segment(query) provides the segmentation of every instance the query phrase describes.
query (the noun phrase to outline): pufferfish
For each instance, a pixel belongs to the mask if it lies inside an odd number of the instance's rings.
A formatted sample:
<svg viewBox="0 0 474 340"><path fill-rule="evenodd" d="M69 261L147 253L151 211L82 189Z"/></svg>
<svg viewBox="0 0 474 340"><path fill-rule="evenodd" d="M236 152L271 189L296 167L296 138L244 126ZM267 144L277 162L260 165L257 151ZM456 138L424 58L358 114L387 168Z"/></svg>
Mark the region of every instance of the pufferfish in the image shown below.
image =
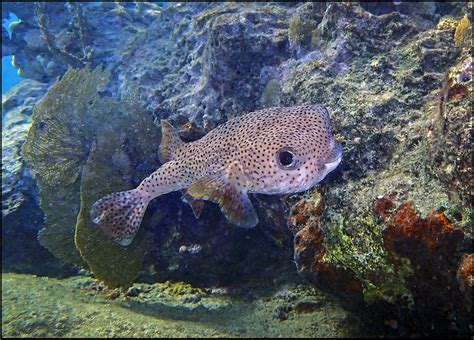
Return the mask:
<svg viewBox="0 0 474 340"><path fill-rule="evenodd" d="M112 240L123 246L129 246L140 226L142 218L150 201L157 197L181 189L184 198L192 207L197 218L203 206L203 199L218 203L223 213L230 222L238 227L249 228L258 225L258 217L248 194L257 193L276 195L289 194L306 191L320 181L340 163L342 155L341 145L332 137L328 109L319 105L305 105L303 106L270 108L248 113L242 116L231 119L213 130L197 141L185 143L181 140L176 131L165 119L161 121L162 137L158 156L163 165L132 190L109 194L95 202L91 209L91 218Z"/></svg>

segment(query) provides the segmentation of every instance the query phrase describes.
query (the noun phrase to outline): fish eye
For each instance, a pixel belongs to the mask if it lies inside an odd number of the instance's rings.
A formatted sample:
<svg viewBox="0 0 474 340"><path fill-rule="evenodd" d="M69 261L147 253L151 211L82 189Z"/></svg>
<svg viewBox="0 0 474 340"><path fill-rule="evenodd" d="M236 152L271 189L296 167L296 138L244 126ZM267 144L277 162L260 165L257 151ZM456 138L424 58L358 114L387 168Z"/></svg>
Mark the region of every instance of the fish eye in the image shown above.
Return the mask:
<svg viewBox="0 0 474 340"><path fill-rule="evenodd" d="M293 151L288 149L289 148L284 148L280 150L277 153L276 157L278 166L282 169L287 170L295 169L298 164L298 159L294 152Z"/></svg>

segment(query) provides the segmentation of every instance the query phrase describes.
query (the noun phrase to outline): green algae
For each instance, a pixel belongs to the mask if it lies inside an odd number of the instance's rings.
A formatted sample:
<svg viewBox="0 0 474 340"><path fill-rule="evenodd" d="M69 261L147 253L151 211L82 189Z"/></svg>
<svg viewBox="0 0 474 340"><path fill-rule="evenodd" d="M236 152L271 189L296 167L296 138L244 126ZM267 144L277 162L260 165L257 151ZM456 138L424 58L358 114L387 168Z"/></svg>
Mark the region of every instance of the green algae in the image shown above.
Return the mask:
<svg viewBox="0 0 474 340"><path fill-rule="evenodd" d="M263 91L261 100L263 107L266 107L279 106L280 104L281 88L278 80L276 79L270 79L265 86L265 87Z"/></svg>
<svg viewBox="0 0 474 340"><path fill-rule="evenodd" d="M216 18L223 14L232 13L236 11L237 7L232 3L225 3L225 6L222 8L216 8L218 9L211 8L210 10L204 11L198 15L194 18L193 19L197 27L203 27L205 22L206 24Z"/></svg>
<svg viewBox="0 0 474 340"><path fill-rule="evenodd" d="M366 212L366 214L355 217L349 224L349 228L353 230L351 236L346 231L344 219L340 217L340 223L329 225L325 244L327 251L324 257L323 261L350 271L355 274L356 278L362 283L364 298L367 303L372 303L382 299L388 301L394 302L403 295L409 295L410 291L406 287L406 279L414 272L408 264L395 267L384 247L382 236L383 226L371 212Z"/></svg>
<svg viewBox="0 0 474 340"><path fill-rule="evenodd" d="M466 13L462 19L461 19L456 27L456 29L454 35L454 43L456 47L465 47L469 48L472 44L472 39L471 41L470 37L472 34L472 26L467 14Z"/></svg>
<svg viewBox="0 0 474 340"><path fill-rule="evenodd" d="M109 240L92 223L89 216L89 210L94 201L107 193L129 189L156 168L158 163L155 149L159 134L148 113L140 106L137 93L124 90L124 100L120 102L99 93L109 81L110 72L97 67L96 69L69 70L62 79L50 89L36 109L33 118L34 122L22 151L37 177L40 189L41 205L46 215L46 225L40 233L40 242L59 258L85 268L90 268L96 277L110 287L130 286L142 267L142 260L149 247L145 231L141 231L132 245L127 248L120 247Z"/></svg>
<svg viewBox="0 0 474 340"><path fill-rule="evenodd" d="M322 18L321 15L324 10L323 5L316 3L306 3L297 10L288 21L288 40L291 46L297 48L304 47L312 50L324 43L323 42L323 38L320 31L317 27Z"/></svg>
<svg viewBox="0 0 474 340"><path fill-rule="evenodd" d="M108 290L98 285L96 280L89 277L73 277L61 280L36 276L2 273L2 337L209 337L324 337L363 336L354 319L335 302L311 286L297 282L289 283L286 279L276 286L259 282L234 290L227 288L195 288L183 283L172 282L149 284L137 283L130 289L137 291L135 295L119 293L112 296ZM310 310L301 310L300 306L312 306Z"/></svg>
<svg viewBox="0 0 474 340"><path fill-rule="evenodd" d="M384 244L382 234L385 225L372 211L373 199L380 195L398 193L395 201L399 203L410 201L417 202L417 208L421 213L426 215L431 210L445 206L450 206L447 195L441 184L432 177L425 165L425 158L428 153L426 144L422 141L415 150L405 146L400 146L394 153L393 159L386 168L377 173L373 171L368 172L369 177L347 183L342 187L337 186L330 191L336 196L345 195L344 204L347 204L349 213L343 214L336 211L328 211L324 221L325 244L327 251L324 261L338 267L342 267L353 273L362 284L365 301L370 304L380 300L394 302L405 296L410 296L411 292L407 287L407 283L414 273L410 263L403 261L395 265L386 250ZM413 173L417 173L417 186L413 182ZM329 201L333 201L336 197L330 197ZM332 202L327 206L333 206ZM430 196L431 200L425 198Z"/></svg>
<svg viewBox="0 0 474 340"><path fill-rule="evenodd" d="M288 36L290 43L298 45L303 41L307 33L308 29L303 23L299 16L295 15L289 20Z"/></svg>

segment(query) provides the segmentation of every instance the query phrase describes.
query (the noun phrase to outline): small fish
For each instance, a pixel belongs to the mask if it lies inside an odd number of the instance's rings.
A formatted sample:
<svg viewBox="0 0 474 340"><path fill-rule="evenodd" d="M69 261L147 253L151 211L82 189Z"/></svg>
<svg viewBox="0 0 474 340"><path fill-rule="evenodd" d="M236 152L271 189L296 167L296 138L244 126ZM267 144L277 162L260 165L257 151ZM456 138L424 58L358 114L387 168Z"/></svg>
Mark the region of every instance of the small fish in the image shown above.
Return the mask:
<svg viewBox="0 0 474 340"><path fill-rule="evenodd" d="M306 105L285 108L270 108L252 112L230 120L219 126L197 141L184 144L173 127L165 120L161 120L162 138L159 150L159 158L164 164L132 190L110 194L96 201L91 208L91 218L111 239L123 246L129 245L140 226L142 218L149 202L157 197L173 191L181 190L184 199L191 207L196 217L200 215L204 199L218 203L226 218L236 226L246 228L254 227L258 222L258 218L247 193L280 194L290 194L307 190L319 182L341 162L342 147L331 134L328 110L321 105Z"/></svg>

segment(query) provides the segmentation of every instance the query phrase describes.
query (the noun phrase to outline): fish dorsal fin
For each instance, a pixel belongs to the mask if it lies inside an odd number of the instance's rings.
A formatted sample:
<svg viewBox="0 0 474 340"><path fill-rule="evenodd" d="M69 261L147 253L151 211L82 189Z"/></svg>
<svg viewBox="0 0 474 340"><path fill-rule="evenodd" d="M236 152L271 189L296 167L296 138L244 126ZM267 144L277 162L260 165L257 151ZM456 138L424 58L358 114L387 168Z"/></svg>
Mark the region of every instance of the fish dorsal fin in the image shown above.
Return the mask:
<svg viewBox="0 0 474 340"><path fill-rule="evenodd" d="M162 134L161 141L159 149L159 158L162 163L172 160L176 151L180 146L184 144L184 143L180 138L178 134L171 124L166 120L161 120L161 128Z"/></svg>
<svg viewBox="0 0 474 340"><path fill-rule="evenodd" d="M239 227L248 228L254 227L258 222L258 217L252 204L247 194L246 185L246 177L239 162L236 161L229 165L227 169L224 171L204 177L192 183L187 189L188 193L195 199L209 200L218 203L223 213L230 222Z"/></svg>
<svg viewBox="0 0 474 340"><path fill-rule="evenodd" d="M200 216L202 212L204 205L204 204L203 200L193 198L187 191L186 189L182 189L181 191L182 195L182 200L190 206L197 220Z"/></svg>

